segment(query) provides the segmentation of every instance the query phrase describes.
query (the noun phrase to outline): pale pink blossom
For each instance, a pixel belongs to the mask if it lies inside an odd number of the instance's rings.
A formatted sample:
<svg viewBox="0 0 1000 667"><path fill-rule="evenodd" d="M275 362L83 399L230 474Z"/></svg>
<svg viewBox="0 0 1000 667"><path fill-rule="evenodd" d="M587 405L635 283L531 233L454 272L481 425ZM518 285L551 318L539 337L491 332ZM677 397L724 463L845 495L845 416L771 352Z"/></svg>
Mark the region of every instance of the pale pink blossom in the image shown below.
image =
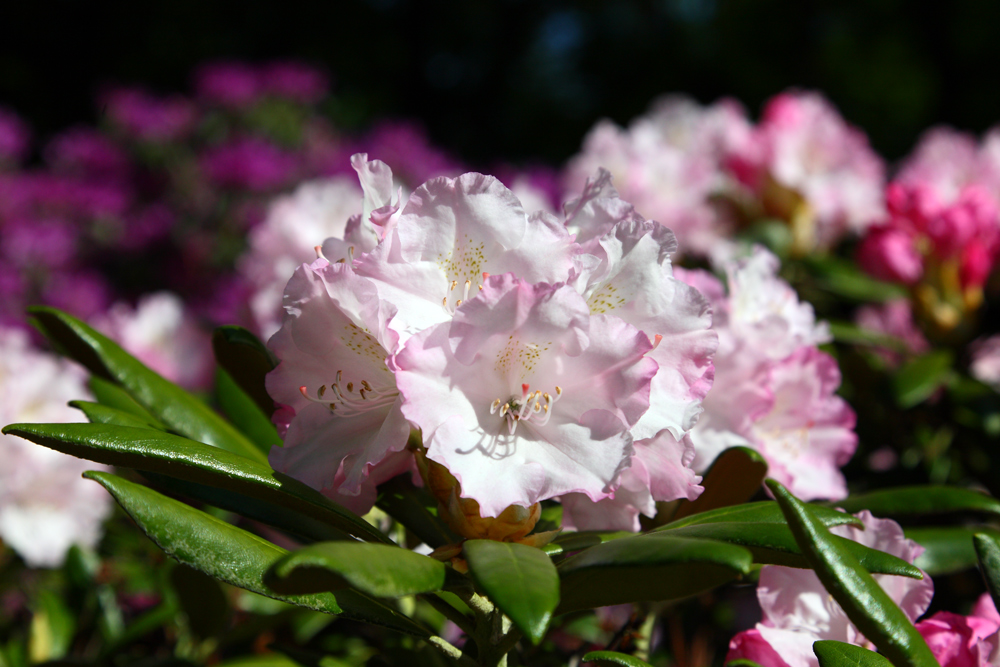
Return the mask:
<svg viewBox="0 0 1000 667"><path fill-rule="evenodd" d="M281 313L281 298L284 287L297 267L316 259L316 247L331 237L343 239L349 218L361 211L363 194L355 178L340 177L303 183L293 193L278 198L270 206L263 222L255 227L249 235L247 251L239 261L239 272L251 289L250 306L258 331L263 338L269 338L280 327Z"/></svg>
<svg viewBox="0 0 1000 667"><path fill-rule="evenodd" d="M896 181L909 186L917 185L931 188L936 196L945 204L953 203L966 187L973 185L984 188L995 198L1000 197L1000 129L995 128L984 136L981 143L974 136L948 127L935 127L924 133L913 151L903 162L896 176Z"/></svg>
<svg viewBox="0 0 1000 667"><path fill-rule="evenodd" d="M747 140L734 151L730 158L730 164L741 179L765 204L787 209L786 202L794 199L778 195L775 186L798 195L808 207L809 220L800 230L794 223L798 211L774 211L793 219L793 232L802 235L801 241L811 247L829 248L847 233L857 233L883 216L882 193L885 177L885 167L880 157L871 149L863 132L847 123L830 103L817 93L793 91L780 94L767 103L760 121Z"/></svg>
<svg viewBox="0 0 1000 667"><path fill-rule="evenodd" d="M194 319L178 296L169 292L158 292L142 297L135 308L124 302L115 303L106 314L95 318L94 325L153 370L171 381L190 389L205 389L211 385L214 363L209 334Z"/></svg>
<svg viewBox="0 0 1000 667"><path fill-rule="evenodd" d="M741 107L732 100L723 100L709 106L702 106L687 98L672 96L658 100L647 114L634 120L626 131L609 121L601 121L586 137L582 152L571 160L566 169L565 181L567 192L579 191L587 179L600 167L609 171L624 199L633 204L638 211L673 230L677 234L681 252L707 256L719 240L731 232L732 222L726 212L712 201L713 196L730 190L733 184L724 167L727 154L746 141L750 126Z"/></svg>
<svg viewBox="0 0 1000 667"><path fill-rule="evenodd" d="M34 567L57 567L63 563L67 551L74 544L90 549L96 546L102 534L102 524L111 512L112 498L97 484L81 478L83 472L89 470L108 471L108 467L57 452L10 435L0 435L0 540L21 555L28 565ZM69 400L85 398L87 393L82 372L63 361L33 348L25 331L3 328L0 332L0 423L55 422L78 422L82 415L66 405Z"/></svg>
<svg viewBox="0 0 1000 667"><path fill-rule="evenodd" d="M585 300L569 285L530 284L510 274L490 276L477 295L455 311L454 319L431 327L411 337L396 359L396 382L404 398L403 414L422 431L428 458L445 466L460 482L465 495L478 501L483 516L494 517L511 505L527 507L542 500L569 493L583 493L594 501L609 497L632 454L632 440L628 430L649 406L649 382L656 371L656 363L644 357L653 345L642 332L616 318L592 314Z"/></svg>
<svg viewBox="0 0 1000 667"><path fill-rule="evenodd" d="M881 347L874 348L877 354L891 367L898 367L908 355L920 354L929 350L930 345L915 323L910 303L905 299L895 299L879 304L867 305L859 308L855 316L855 322L860 328L893 337L899 341L905 350L892 349Z"/></svg>
<svg viewBox="0 0 1000 667"><path fill-rule="evenodd" d="M969 368L971 375L978 380L1000 392L1000 335L995 335L972 342L970 346L971 361Z"/></svg>
<svg viewBox="0 0 1000 667"><path fill-rule="evenodd" d="M834 640L874 649L871 644L852 623L836 601L827 592L813 570L766 565L761 572L757 592L764 619L753 629L737 635L731 642L726 661L743 658L759 662L766 667L818 667L818 662L812 650L813 642L820 640ZM923 548L905 537L900 526L891 520L874 518L867 510L856 515L864 522L864 530L849 526L839 526L829 529L833 533L898 557L911 563L923 552ZM928 609L933 595L933 584L927 574L920 580L900 576L875 574L875 579L912 622Z"/></svg>
<svg viewBox="0 0 1000 667"><path fill-rule="evenodd" d="M411 427L400 411L401 402L394 375L386 360L397 349L398 337L388 326L396 311L392 304L379 300L374 284L356 274L348 263L329 264L324 258L296 269L284 292L285 319L280 330L269 340L268 347L281 362L266 378L267 391L281 407L274 417L282 424L284 446L272 448L269 458L272 467L312 486L361 515L369 511L375 501L375 485L405 470L410 464L405 448Z"/></svg>

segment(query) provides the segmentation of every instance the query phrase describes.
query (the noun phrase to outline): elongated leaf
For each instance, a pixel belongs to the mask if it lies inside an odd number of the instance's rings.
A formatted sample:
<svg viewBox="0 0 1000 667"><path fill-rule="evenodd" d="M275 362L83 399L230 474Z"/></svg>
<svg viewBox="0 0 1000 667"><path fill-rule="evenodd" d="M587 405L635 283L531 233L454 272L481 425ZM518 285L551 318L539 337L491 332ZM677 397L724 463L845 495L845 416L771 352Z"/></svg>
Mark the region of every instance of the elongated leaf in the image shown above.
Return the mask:
<svg viewBox="0 0 1000 667"><path fill-rule="evenodd" d="M788 525L780 523L742 523L715 522L688 526L662 532L671 536L713 539L745 547L753 554L755 562L765 564L774 564L800 568L810 568L809 561L802 553ZM890 554L874 549L840 536L831 535L831 539L839 544L840 548L854 555L865 569L872 573L897 575L920 579L924 578L921 571L911 563Z"/></svg>
<svg viewBox="0 0 1000 667"><path fill-rule="evenodd" d="M915 565L934 576L952 573L977 566L977 555L973 541L973 536L978 533L1000 537L997 531L979 527L952 527L914 528L905 529L906 536L923 546L925 550L915 561Z"/></svg>
<svg viewBox="0 0 1000 667"><path fill-rule="evenodd" d="M673 518L678 519L717 508L738 505L748 500L761 489L768 470L767 463L759 453L747 447L733 447L722 452L712 464L703 481L704 492L694 501L685 501L680 504Z"/></svg>
<svg viewBox="0 0 1000 667"><path fill-rule="evenodd" d="M509 617L515 626L537 645L544 636L554 611L559 603L560 580L555 566L543 551L526 545L488 540L469 540L464 543L464 554L468 564L470 573L477 586Z"/></svg>
<svg viewBox="0 0 1000 667"><path fill-rule="evenodd" d="M272 447L281 445L282 441L276 429L269 418L232 378L223 368L217 368L215 391L219 406L237 428L243 433L262 451L268 453Z"/></svg>
<svg viewBox="0 0 1000 667"><path fill-rule="evenodd" d="M994 604L1000 609L1000 539L996 535L984 533L977 533L973 538L973 542L979 561L982 573Z"/></svg>
<svg viewBox="0 0 1000 667"><path fill-rule="evenodd" d="M799 545L826 589L840 605L854 625L897 667L937 667L937 662L921 636L906 616L851 553L842 548L831 536L827 529L810 513L804 504L796 498L782 485L774 480L768 480L767 484L784 512Z"/></svg>
<svg viewBox="0 0 1000 667"><path fill-rule="evenodd" d="M393 598L440 590L444 586L446 568L443 562L396 546L355 542L328 542L310 546L290 553L275 563L265 578L265 582L274 590L285 593L301 593L340 589L349 586L372 596Z"/></svg>
<svg viewBox="0 0 1000 667"><path fill-rule="evenodd" d="M593 651L584 655L582 659L583 663L591 663L600 667L653 667L650 664L633 656L613 651Z"/></svg>
<svg viewBox="0 0 1000 667"><path fill-rule="evenodd" d="M249 331L242 327L229 325L218 327L214 332L212 342L216 360L220 367L226 371L237 385L253 400L268 420L274 410L274 403L267 392L265 385L265 376L277 365L276 361L260 340Z"/></svg>
<svg viewBox="0 0 1000 667"><path fill-rule="evenodd" d="M860 646L832 640L820 640L813 643L813 650L819 662L820 667L893 667L893 663L883 656Z"/></svg>
<svg viewBox="0 0 1000 667"><path fill-rule="evenodd" d="M938 349L916 358L902 366L893 378L893 387L898 405L902 408L910 408L929 398L940 387L944 385L952 371L953 355L950 350Z"/></svg>
<svg viewBox="0 0 1000 667"><path fill-rule="evenodd" d="M304 544L338 540L354 540L350 534L337 528L326 522L318 520L300 511L228 489L211 486L143 470L142 475L156 486L172 494L179 495L220 508L280 529Z"/></svg>
<svg viewBox="0 0 1000 667"><path fill-rule="evenodd" d="M551 542L543 547L544 551L551 557L588 548L615 539L634 536L634 533L626 531L616 531L612 532L602 531L581 531L564 533L560 534Z"/></svg>
<svg viewBox="0 0 1000 667"><path fill-rule="evenodd" d="M864 509L871 511L875 516L903 516L939 514L953 512L967 512L988 513L1000 516L1000 500L979 491L940 485L924 485L899 487L851 496L834 504L848 512L857 512Z"/></svg>
<svg viewBox="0 0 1000 667"><path fill-rule="evenodd" d="M678 520L657 528L652 532L661 532L686 526L719 522L734 523L738 522L759 523L787 523L776 501L759 501L707 511ZM807 506L816 518L828 527L839 525L853 525L861 528L864 524L857 518L849 514L819 505L808 504Z"/></svg>
<svg viewBox="0 0 1000 667"><path fill-rule="evenodd" d="M96 399L98 403L133 415L161 430L166 430L166 426L138 403L123 389L119 385L95 375L91 375L88 381L88 386Z"/></svg>
<svg viewBox="0 0 1000 667"><path fill-rule="evenodd" d="M82 411L90 423L94 423L142 428L149 428L163 431L163 428L132 413L127 412L98 403L77 400L68 402L70 406Z"/></svg>
<svg viewBox="0 0 1000 667"><path fill-rule="evenodd" d="M339 614L352 619L386 626L405 633L425 637L429 634L409 618L382 604L355 591L344 591L336 597L331 593L285 596L274 593L263 582L264 572L287 552L261 538L143 486L109 473L90 471L85 476L102 484L146 534L165 552L180 562L220 580L256 593L326 613Z"/></svg>
<svg viewBox="0 0 1000 667"><path fill-rule="evenodd" d="M416 488L409 480L409 475L400 475L379 486L376 505L399 522L430 547L435 548L459 542L460 538L437 516L437 502L425 490Z"/></svg>
<svg viewBox="0 0 1000 667"><path fill-rule="evenodd" d="M898 337L859 327L853 323L838 321L828 321L830 331L835 341L845 343L883 348L902 353L909 353L910 349L907 343Z"/></svg>
<svg viewBox="0 0 1000 667"><path fill-rule="evenodd" d="M267 455L204 403L176 385L160 376L123 350L119 345L76 318L49 307L31 307L29 311L38 327L73 358L100 377L117 382L134 400L160 420L170 429L197 441L215 446L265 463Z"/></svg>
<svg viewBox="0 0 1000 667"><path fill-rule="evenodd" d="M563 561L558 568L561 581L561 601L558 613L615 604L683 598L731 581L749 573L753 562L751 551L742 547L712 540L680 538L658 532L651 534L613 540L587 549Z"/></svg>
<svg viewBox="0 0 1000 667"><path fill-rule="evenodd" d="M299 512L368 541L392 543L385 535L350 511L333 503L318 492L251 459L178 436L153 430L97 424L14 424L4 428L2 433L19 436L55 450L102 463L156 473L237 492Z"/></svg>
<svg viewBox="0 0 1000 667"><path fill-rule="evenodd" d="M905 289L897 285L875 279L862 272L854 262L827 255L822 257L818 256L811 256L803 259L803 263L815 278L817 286L833 294L851 300L866 303L907 297Z"/></svg>

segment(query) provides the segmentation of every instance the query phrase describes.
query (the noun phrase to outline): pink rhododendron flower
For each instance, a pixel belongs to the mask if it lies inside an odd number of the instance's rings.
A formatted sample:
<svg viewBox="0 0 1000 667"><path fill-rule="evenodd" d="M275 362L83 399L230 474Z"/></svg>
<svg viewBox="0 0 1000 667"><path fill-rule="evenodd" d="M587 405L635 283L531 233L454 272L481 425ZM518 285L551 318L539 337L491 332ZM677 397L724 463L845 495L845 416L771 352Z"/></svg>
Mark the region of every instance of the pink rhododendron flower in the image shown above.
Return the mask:
<svg viewBox="0 0 1000 667"><path fill-rule="evenodd" d="M263 67L259 75L261 87L266 93L305 104L315 104L322 100L329 92L329 78L321 71L316 68L300 62L290 61L281 61L271 63Z"/></svg>
<svg viewBox="0 0 1000 667"><path fill-rule="evenodd" d="M111 513L112 499L99 485L81 478L81 473L88 470L110 470L105 466L69 456L10 435L0 436L0 540L20 554L30 567L56 567L61 565L69 548L74 544L93 549L101 537L103 520ZM80 422L80 414L67 406L67 402L87 395L83 374L63 361L32 348L24 331L0 328L0 420L4 425L17 422Z"/></svg>
<svg viewBox="0 0 1000 667"><path fill-rule="evenodd" d="M765 107L760 123L731 156L731 164L742 181L751 188L768 213L790 221L798 249L829 248L848 232L859 232L882 216L882 195L885 167L878 155L872 151L864 134L844 121L833 107L820 94L804 92L787 92L772 98Z"/></svg>
<svg viewBox="0 0 1000 667"><path fill-rule="evenodd" d="M246 64L233 61L218 61L204 64L197 69L194 76L194 85L198 97L208 103L237 108L248 106L257 100L261 92L261 87L258 74L254 68Z"/></svg>
<svg viewBox="0 0 1000 667"><path fill-rule="evenodd" d="M272 203L264 221L253 229L249 236L249 248L239 262L239 272L251 287L250 307L260 335L266 340L280 327L280 305L283 288L297 267L316 258L316 247L331 237L343 239L348 220L362 209L362 192L355 179L344 176L331 179L313 181L301 185L291 194L279 198Z"/></svg>
<svg viewBox="0 0 1000 667"><path fill-rule="evenodd" d="M903 361L906 355L920 354L929 350L929 344L914 322L911 306L906 299L896 299L875 305L867 305L859 308L855 316L855 322L860 328L890 336L898 340L904 347L905 351L880 347L874 349L891 367L898 367Z"/></svg>
<svg viewBox="0 0 1000 667"><path fill-rule="evenodd" d="M742 108L735 102L726 99L705 108L684 97L667 97L655 102L649 113L633 121L626 131L607 121L602 121L586 136L582 153L572 159L567 167L565 179L567 192L579 191L587 179L601 167L611 172L622 196L638 210L674 231L678 238L682 252L707 255L714 244L729 232L731 224L726 213L711 202L711 197L731 188L731 179L724 169L725 156L745 139L751 129Z"/></svg>
<svg viewBox="0 0 1000 667"><path fill-rule="evenodd" d="M815 346L830 339L824 323L817 323L811 305L799 301L793 289L777 276L778 259L759 247L749 257L731 261L727 267L728 297L713 276L699 271L679 272L680 278L702 287L713 299L715 326L719 336L719 348L715 358L715 384L704 400L704 413L690 434L696 450L695 470L705 470L720 452L731 446L748 446L761 451L775 476L803 498L842 498L847 490L839 469L855 450L854 415L845 401L834 394L841 381L836 362Z"/></svg>
<svg viewBox="0 0 1000 667"><path fill-rule="evenodd" d="M974 342L970 347L971 360L969 368L970 372L974 378L1000 391L1000 335L994 335Z"/></svg>
<svg viewBox="0 0 1000 667"><path fill-rule="evenodd" d="M397 349L398 335L387 326L395 314L393 305L380 301L374 284L356 274L347 263L331 264L321 258L311 264L299 266L286 287L284 299L285 319L281 328L267 344L281 362L266 378L268 392L282 407L277 417L287 424L283 447L273 447L269 459L274 468L304 482L362 515L371 509L375 499L375 485L405 470L410 464L407 456L392 456L405 448L411 427L400 411L401 399L387 358Z"/></svg>
<svg viewBox="0 0 1000 667"><path fill-rule="evenodd" d="M988 133L980 143L971 135L946 127L935 127L924 133L914 151L905 159L896 176L896 181L905 185L929 187L939 200L946 204L954 202L965 188L972 185L984 188L996 198L1000 195L1000 133L996 128Z"/></svg>
<svg viewBox="0 0 1000 667"><path fill-rule="evenodd" d="M250 137L232 141L226 144L210 150L201 156L201 167L208 178L218 186L259 191L272 190L286 185L292 177L297 165L293 155L260 138Z"/></svg>
<svg viewBox="0 0 1000 667"><path fill-rule="evenodd" d="M413 336L397 356L397 384L404 398L402 413L422 431L428 458L445 466L460 482L464 493L479 502L483 516L495 517L512 504L527 507L541 500L568 493L582 493L596 501L608 496L632 452L629 430L648 407L648 383L656 371L656 364L643 356L653 347L645 334L615 318L600 315L592 316L585 300L569 285L530 284L508 274L489 277L479 294L455 311L454 320L435 325Z"/></svg>
<svg viewBox="0 0 1000 667"><path fill-rule="evenodd" d="M197 120L197 110L189 100L178 96L166 98L160 98L140 89L121 88L109 91L103 95L103 104L106 108L109 118L128 136L135 139L152 142L167 142L179 140L192 130Z"/></svg>
<svg viewBox="0 0 1000 667"><path fill-rule="evenodd" d="M8 164L18 164L25 157L30 143L30 133L26 124L14 113L0 106L0 165Z"/></svg>
<svg viewBox="0 0 1000 667"><path fill-rule="evenodd" d="M766 565L761 572L758 587L758 596L764 619L754 629L738 634L731 642L726 661L743 658L758 662L766 667L817 667L818 663L812 649L813 642L820 640L833 640L873 648L848 618L837 602L827 592L813 570ZM865 530L849 526L839 526L829 529L833 533L896 556L911 563L923 552L923 548L905 537L900 526L891 520L874 518L867 510L856 515L864 522ZM927 575L921 580L899 576L875 574L875 579L912 622L929 607L933 593L933 584Z"/></svg>
<svg viewBox="0 0 1000 667"><path fill-rule="evenodd" d="M1000 641L997 631L1000 626L1000 618L989 594L982 594L971 615L963 616L946 611L942 611L916 624L916 628L925 640L941 667L987 667L997 664L996 654Z"/></svg>
<svg viewBox="0 0 1000 667"><path fill-rule="evenodd" d="M152 369L166 378L187 388L204 389L211 385L214 364L209 335L196 324L178 296L168 292L160 292L144 296L135 308L120 302L113 305L106 315L95 320L95 326L117 342L127 351Z"/></svg>

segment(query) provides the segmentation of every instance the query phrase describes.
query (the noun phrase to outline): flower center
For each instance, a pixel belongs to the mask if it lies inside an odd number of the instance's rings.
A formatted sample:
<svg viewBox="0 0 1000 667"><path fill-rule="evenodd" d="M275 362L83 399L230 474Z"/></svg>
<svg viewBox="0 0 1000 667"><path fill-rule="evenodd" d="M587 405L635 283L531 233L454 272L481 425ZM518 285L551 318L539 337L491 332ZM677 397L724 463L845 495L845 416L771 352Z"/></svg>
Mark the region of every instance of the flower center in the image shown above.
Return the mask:
<svg viewBox="0 0 1000 667"><path fill-rule="evenodd" d="M462 285L458 280L452 280L449 285L448 291L448 295L442 299L442 305L448 313L453 315L456 309L461 306L464 301L468 300L471 289L473 284L471 279L466 279ZM482 278L484 282L489 277L489 273L483 271ZM478 290L483 290L483 286L480 282L478 286ZM462 298L454 298L459 296Z"/></svg>
<svg viewBox="0 0 1000 667"><path fill-rule="evenodd" d="M357 383L350 381L344 383L342 370L337 370L336 381L328 385L321 385L314 395L310 395L307 387L302 385L299 389L300 393L309 401L327 405L332 414L342 417L348 417L360 415L375 409L392 405L398 396L398 390L393 386L375 386L367 380L362 380Z"/></svg>
<svg viewBox="0 0 1000 667"><path fill-rule="evenodd" d="M546 424L550 417L553 405L561 398L563 391L560 386L555 385L555 395L538 390L531 392L529 384L524 383L522 387L522 393L520 397L511 397L505 402L500 398L495 399L491 405L490 414L498 414L506 421L510 435L514 435L518 422L531 420L539 426Z"/></svg>

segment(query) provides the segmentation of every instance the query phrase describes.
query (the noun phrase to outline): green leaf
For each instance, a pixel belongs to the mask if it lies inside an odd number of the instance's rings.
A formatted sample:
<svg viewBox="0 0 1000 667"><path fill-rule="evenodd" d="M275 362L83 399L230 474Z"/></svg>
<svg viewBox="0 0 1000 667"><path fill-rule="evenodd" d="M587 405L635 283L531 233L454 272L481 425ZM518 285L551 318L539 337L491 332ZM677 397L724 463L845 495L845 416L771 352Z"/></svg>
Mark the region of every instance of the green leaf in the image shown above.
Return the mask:
<svg viewBox="0 0 1000 667"><path fill-rule="evenodd" d="M760 490L768 469L766 461L757 451L746 447L733 447L722 452L711 465L703 480L704 491L695 501L682 501L672 518L677 519L718 508L741 504L748 500Z"/></svg>
<svg viewBox="0 0 1000 667"><path fill-rule="evenodd" d="M827 321L834 341L842 343L882 348L906 354L910 353L910 348L906 342L897 337L863 328L849 322Z"/></svg>
<svg viewBox="0 0 1000 667"><path fill-rule="evenodd" d="M424 489L416 488L409 480L410 474L404 474L396 477L378 486L378 495L376 506L394 518L430 547L435 548L456 543L461 540L437 515L438 508L436 500Z"/></svg>
<svg viewBox="0 0 1000 667"><path fill-rule="evenodd" d="M83 412L89 422L93 423L163 430L162 426L150 422L137 415L101 404L85 401L75 400L69 402L69 405Z"/></svg>
<svg viewBox="0 0 1000 667"><path fill-rule="evenodd" d="M100 424L14 424L3 428L2 433L22 437L38 444L75 456L107 464L170 476L247 495L303 514L365 540L394 544L385 535L356 515L331 501L317 491L254 460L178 436L153 430Z"/></svg>
<svg viewBox="0 0 1000 667"><path fill-rule="evenodd" d="M814 276L818 287L843 298L864 303L879 302L906 297L906 289L897 285L875 279L862 272L854 262L828 255L823 257L817 255L804 258L803 262Z"/></svg>
<svg viewBox="0 0 1000 667"><path fill-rule="evenodd" d="M994 534L978 533L973 536L973 542L979 561L982 574L994 604L1000 608L1000 539Z"/></svg>
<svg viewBox="0 0 1000 667"><path fill-rule="evenodd" d="M133 415L161 430L166 430L166 426L133 399L118 385L92 374L88 380L88 386L98 403Z"/></svg>
<svg viewBox="0 0 1000 667"><path fill-rule="evenodd" d="M31 620L29 652L35 662L46 662L63 658L69 651L76 628L74 615L57 595L47 590L41 589L36 592L34 613Z"/></svg>
<svg viewBox="0 0 1000 667"><path fill-rule="evenodd" d="M907 537L919 543L926 550L916 560L914 564L933 576L953 573L977 566L977 556L972 537L978 533L987 534L1000 537L999 532L981 527L933 527L931 528L908 528L904 531Z"/></svg>
<svg viewBox="0 0 1000 667"><path fill-rule="evenodd" d="M757 502L719 508L680 519L656 528L653 532L672 530L684 526L719 522L734 523L738 522L759 523L774 523L785 524L786 520L776 501L760 501ZM820 505L809 504L808 507L815 517L828 527L839 525L853 525L857 527L863 527L861 520L849 514Z"/></svg>
<svg viewBox="0 0 1000 667"><path fill-rule="evenodd" d="M274 404L265 387L265 376L278 364L273 356L256 336L243 327L228 325L218 327L213 334L212 344L216 360L219 366L227 372L233 380L257 406L269 421L274 409Z"/></svg>
<svg viewBox="0 0 1000 667"><path fill-rule="evenodd" d="M582 659L582 663L592 663L600 667L653 667L650 664L633 656L617 652L609 651L593 651L584 655Z"/></svg>
<svg viewBox="0 0 1000 667"><path fill-rule="evenodd" d="M166 425L170 429L190 438L265 463L267 456L236 429L202 402L181 388L160 376L123 350L119 345L76 318L49 307L33 307L28 310L39 329L77 361L102 378L117 382L138 403Z"/></svg>
<svg viewBox="0 0 1000 667"><path fill-rule="evenodd" d="M266 596L319 611L388 627L404 633L425 637L429 634L413 621L392 609L356 591L344 591L336 597L330 593L285 596L274 593L263 582L264 575L270 566L288 552L261 538L143 486L109 473L90 471L83 475L103 485L150 539L177 561L232 585Z"/></svg>
<svg viewBox="0 0 1000 667"><path fill-rule="evenodd" d="M975 490L939 485L923 485L891 488L853 496L833 503L848 512L856 512L866 509L877 517L939 514L953 512L977 512L988 513L1000 516L1000 501L984 493Z"/></svg>
<svg viewBox="0 0 1000 667"><path fill-rule="evenodd" d="M905 409L915 406L929 398L942 386L947 382L952 372L953 360L953 354L950 350L938 349L916 358L906 363L898 370L893 378L893 388L898 406Z"/></svg>
<svg viewBox="0 0 1000 667"><path fill-rule="evenodd" d="M813 650L819 662L819 667L893 667L893 663L883 656L864 647L832 640L820 640L813 643Z"/></svg>
<svg viewBox="0 0 1000 667"><path fill-rule="evenodd" d="M851 553L841 547L840 543L832 539L830 533L808 510L806 505L793 496L784 486L774 480L768 480L767 484L783 511L799 545L826 589L840 605L854 625L897 667L937 667L937 662L921 636L907 617Z"/></svg>
<svg viewBox="0 0 1000 667"><path fill-rule="evenodd" d="M560 580L556 568L546 554L539 549L521 544L488 540L467 540L463 546L470 573L476 584L498 608L510 618L514 625L536 645L542 640L559 601Z"/></svg>
<svg viewBox="0 0 1000 667"><path fill-rule="evenodd" d="M396 546L355 542L328 542L310 546L290 553L275 563L265 578L265 583L278 592L287 593L301 593L340 589L349 586L373 596L393 598L440 590L444 585L446 568L443 562Z"/></svg>
<svg viewBox="0 0 1000 667"><path fill-rule="evenodd" d="M542 548L550 557L581 550L615 539L634 536L636 534L628 531L581 531L561 533L551 542Z"/></svg>
<svg viewBox="0 0 1000 667"><path fill-rule="evenodd" d="M231 422L266 454L274 446L282 446L282 440L270 419L221 366L216 372L215 393L219 405Z"/></svg>
<svg viewBox="0 0 1000 667"><path fill-rule="evenodd" d="M753 563L752 554L745 548L712 540L680 538L656 532L648 534L613 540L587 549L563 561L558 568L561 581L561 603L557 613L632 602L676 599L686 597L731 581L749 573Z"/></svg>
<svg viewBox="0 0 1000 667"><path fill-rule="evenodd" d="M788 525L783 523L743 523L714 522L683 527L661 532L677 537L713 539L745 547L753 554L755 563L774 564L800 568L810 568L809 560L802 554ZM831 535L832 539L839 544L840 548L849 552L871 573L899 575L917 579L923 579L921 571L911 563L892 555L866 546L847 538Z"/></svg>
<svg viewBox="0 0 1000 667"><path fill-rule="evenodd" d="M730 661L725 663L725 667L762 667L760 664L751 660L743 658Z"/></svg>

